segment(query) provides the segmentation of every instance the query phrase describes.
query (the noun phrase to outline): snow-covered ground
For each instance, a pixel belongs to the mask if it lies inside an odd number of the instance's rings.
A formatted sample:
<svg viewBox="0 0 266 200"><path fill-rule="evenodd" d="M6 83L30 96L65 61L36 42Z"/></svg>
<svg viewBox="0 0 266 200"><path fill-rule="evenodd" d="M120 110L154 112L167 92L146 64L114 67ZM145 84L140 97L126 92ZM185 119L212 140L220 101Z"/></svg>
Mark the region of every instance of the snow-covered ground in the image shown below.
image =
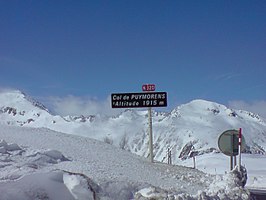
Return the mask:
<svg viewBox="0 0 266 200"><path fill-rule="evenodd" d="M266 157L265 155L253 154L242 154L242 158L241 163L247 169L248 177L246 187L251 188L261 188L266 190ZM204 172L215 175L216 174L225 174L229 172L230 170L230 157L220 153L212 153L203 155L196 157L196 168ZM180 161L180 165L183 165L188 167L192 167L194 166L193 159L189 159L184 161ZM238 162L238 155L237 157L237 164Z"/></svg>
<svg viewBox="0 0 266 200"><path fill-rule="evenodd" d="M6 91L0 93L0 139L5 140L0 143L0 191L5 193L0 196L0 200L30 199L95 199L96 195L100 199L141 199L146 198L169 199L206 199L210 198L223 199L246 199L247 195L245 190L238 186L234 173L229 172L229 157L219 153L217 143L219 135L225 130L242 128L246 143L245 152L250 154L243 154L242 163L247 169L248 173L247 187L266 187L266 173L263 167L266 166L265 150L266 146L266 123L264 119L257 115L247 111L233 110L217 103L201 100L195 100L176 108L169 113L153 111L154 152L156 163L149 163L146 158L148 157L148 127L147 110L126 110L115 116L70 116L64 117L51 114L45 106L19 91ZM166 155L168 148L172 150L172 161L174 166L167 165ZM189 156L192 151L197 151L196 166L197 170L193 169L193 161ZM64 196L60 196L62 192Z"/></svg>
<svg viewBox="0 0 266 200"><path fill-rule="evenodd" d="M105 143L87 138L60 133L47 129L19 127L0 125L0 137L2 140L0 146L0 187L0 200L13 200L18 199L22 200L45 199L57 200L58 199L77 199L81 200L90 199L147 199L151 198L164 199L170 198L175 199L195 199L222 198L234 199L236 196L241 199L248 199L248 195L247 191L238 186L234 174L229 174L221 176L217 175L209 175L197 170L191 168L179 166L172 166L161 163L151 163L143 158Z"/></svg>

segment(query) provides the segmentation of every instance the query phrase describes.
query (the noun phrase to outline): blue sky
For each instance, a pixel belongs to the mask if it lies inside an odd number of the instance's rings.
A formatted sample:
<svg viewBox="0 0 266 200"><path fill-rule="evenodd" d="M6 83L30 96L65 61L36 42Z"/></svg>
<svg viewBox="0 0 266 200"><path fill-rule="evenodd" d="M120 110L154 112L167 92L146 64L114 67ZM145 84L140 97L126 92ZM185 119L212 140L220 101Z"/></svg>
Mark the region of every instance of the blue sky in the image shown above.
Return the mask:
<svg viewBox="0 0 266 200"><path fill-rule="evenodd" d="M266 0L237 0L169 1L145 0L127 1L123 0L109 1L91 1L49 0L45 1L15 0L0 0L0 87L5 88L14 88L19 89L40 100L48 103L48 98L52 109L62 113L63 108L59 109L60 102L66 105L69 100L75 102L77 107L97 105L98 109L102 108L101 104L107 101L111 93L122 92L141 92L141 86L145 83L152 83L156 85L157 91L168 91L168 104L170 109L178 105L199 98L237 107L250 109L265 110L266 100L266 36Z"/></svg>

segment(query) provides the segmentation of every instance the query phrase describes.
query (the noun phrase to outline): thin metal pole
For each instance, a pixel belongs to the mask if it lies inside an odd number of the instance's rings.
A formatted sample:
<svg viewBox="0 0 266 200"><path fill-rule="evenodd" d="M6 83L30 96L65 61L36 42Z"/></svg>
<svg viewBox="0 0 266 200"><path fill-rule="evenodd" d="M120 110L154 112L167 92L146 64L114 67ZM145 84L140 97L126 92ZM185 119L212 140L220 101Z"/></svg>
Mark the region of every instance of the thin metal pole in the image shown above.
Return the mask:
<svg viewBox="0 0 266 200"><path fill-rule="evenodd" d="M239 157L238 170L240 173L241 165L241 150L242 136L242 130L240 127L239 132L239 144L238 149L239 153L238 151Z"/></svg>
<svg viewBox="0 0 266 200"><path fill-rule="evenodd" d="M193 165L194 167L192 168L196 169L196 165L195 156L193 152Z"/></svg>
<svg viewBox="0 0 266 200"><path fill-rule="evenodd" d="M170 161L169 163L171 166L172 162L172 154L171 149L169 153Z"/></svg>
<svg viewBox="0 0 266 200"><path fill-rule="evenodd" d="M168 146L167 152L167 156L168 162L166 163L170 164L170 148Z"/></svg>
<svg viewBox="0 0 266 200"><path fill-rule="evenodd" d="M233 169L233 156L230 156L230 171L234 170Z"/></svg>
<svg viewBox="0 0 266 200"><path fill-rule="evenodd" d="M153 142L152 127L152 116L151 107L149 107L148 110L149 126L149 144L150 156L150 160L153 164L154 161L153 160Z"/></svg>

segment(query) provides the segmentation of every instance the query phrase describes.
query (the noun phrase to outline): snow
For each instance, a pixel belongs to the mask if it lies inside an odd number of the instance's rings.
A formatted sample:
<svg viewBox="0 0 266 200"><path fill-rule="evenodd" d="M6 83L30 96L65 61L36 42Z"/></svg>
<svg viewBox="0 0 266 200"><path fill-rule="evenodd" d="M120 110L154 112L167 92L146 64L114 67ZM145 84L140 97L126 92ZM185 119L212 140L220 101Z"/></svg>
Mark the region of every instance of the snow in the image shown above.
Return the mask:
<svg viewBox="0 0 266 200"><path fill-rule="evenodd" d="M161 198L167 197L180 198L196 198L204 194L207 197L216 197L219 192L208 191L209 185L214 184L216 176L209 175L197 170L180 166L173 166L160 163L151 163L143 158L105 143L87 138L60 133L48 129L17 127L1 125L0 138L3 138L1 142L6 148L10 144L17 144L20 148L12 149L0 154L1 171L0 175L1 179L1 187L0 192L6 194L0 198L3 199L13 200L18 198L23 200L40 199L94 199L95 195L102 199L137 199L146 198L143 189L153 188L149 195L153 196L156 195ZM228 191L218 190L219 184L215 190L230 194L231 188L228 187ZM236 185L232 188L237 188L245 195L247 192ZM223 177L220 177L219 182L223 181ZM226 179L223 186L227 184Z"/></svg>
<svg viewBox="0 0 266 200"><path fill-rule="evenodd" d="M216 103L203 100L195 100L178 107L169 113L157 112L153 111L153 123L154 147L155 160L162 161L164 158L168 148L172 148L173 158L173 163L177 163L179 156L182 152L183 147L191 143L195 149L201 154L211 151L218 150L217 141L220 134L226 130L242 128L250 152L265 152L266 146L266 124L262 118L255 114L245 111L237 111ZM127 110L116 116L109 117L100 115L90 116L70 116L64 117L51 115L47 110L41 108L45 106L35 106L40 104L33 100L28 101L29 97L18 91L10 91L6 93L0 93L0 123L19 126L40 128L43 127L57 131L75 135L79 135L107 142L121 148L128 150L141 156L147 157L149 153L147 148L148 139L147 135L148 125L147 111L143 110Z"/></svg>
<svg viewBox="0 0 266 200"><path fill-rule="evenodd" d="M66 173L64 173L63 177L63 181L66 186L71 193L74 198L80 200L85 200L94 199L94 195L92 191L88 190L88 183L86 179L80 175L73 175Z"/></svg>
<svg viewBox="0 0 266 200"><path fill-rule="evenodd" d="M0 199L7 200L15 200L19 199L22 200L26 200L33 199L31 200L55 199L74 200L67 188L63 183L63 176L62 172L50 172L48 173L37 173L29 175L26 175L19 179L15 181L11 181L11 180L0 183L0 191L1 195Z"/></svg>
<svg viewBox="0 0 266 200"><path fill-rule="evenodd" d="M0 199L8 200L20 199L24 200L39 199L96 199L153 199L248 199L248 192L239 185L239 178L236 174L229 171L229 157L220 153L217 144L219 135L225 130L242 128L247 145L246 152L251 154L243 154L242 163L246 168L248 176L247 187L266 188L266 160L265 154L266 144L266 121L255 114L245 111L233 110L217 103L201 100L196 100L178 107L169 113L159 112L153 112L154 152L156 163L150 163L148 157L148 140L147 131L148 127L147 110L127 110L116 116L111 117L98 115L92 116L70 116L64 117L51 115L45 107L19 91L9 91L0 94L0 193ZM174 165L166 165L167 160L166 153L169 148L172 152L172 161ZM193 169L193 162L190 156L192 150L196 152L196 169Z"/></svg>
<svg viewBox="0 0 266 200"><path fill-rule="evenodd" d="M242 154L242 159L241 157L242 162L241 164L247 169L247 173L248 177L246 187L249 188L257 188L266 189L266 168L265 170L266 162L266 157L265 155L253 154ZM223 175L230 172L230 157L220 153L212 153L208 154L199 156L196 157L196 168L207 173L215 175ZM179 164L189 167L193 167L193 163L192 159L187 159L189 160L181 161ZM238 155L237 157L237 163L238 161Z"/></svg>

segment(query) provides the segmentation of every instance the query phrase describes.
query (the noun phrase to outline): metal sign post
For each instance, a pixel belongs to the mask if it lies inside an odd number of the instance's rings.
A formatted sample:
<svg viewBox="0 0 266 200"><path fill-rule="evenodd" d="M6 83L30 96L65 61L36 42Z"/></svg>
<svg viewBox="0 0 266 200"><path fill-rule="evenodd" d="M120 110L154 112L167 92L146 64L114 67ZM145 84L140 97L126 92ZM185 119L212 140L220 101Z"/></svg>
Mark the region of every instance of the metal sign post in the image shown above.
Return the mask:
<svg viewBox="0 0 266 200"><path fill-rule="evenodd" d="M233 156L230 156L230 171L234 170L233 169Z"/></svg>
<svg viewBox="0 0 266 200"><path fill-rule="evenodd" d="M153 160L153 141L152 126L152 114L151 107L149 107L148 110L149 130L149 146L150 156L150 160L153 164L154 161Z"/></svg>
<svg viewBox="0 0 266 200"><path fill-rule="evenodd" d="M239 144L238 148L239 160L238 166L238 170L240 173L241 165L241 150L242 136L242 128L240 128L239 131L239 141L238 146Z"/></svg>
<svg viewBox="0 0 266 200"><path fill-rule="evenodd" d="M150 106L148 109L148 113L149 129L149 149L150 161L153 163L154 162L153 157L154 157L153 154L153 142L152 125L152 110ZM153 84L143 84L142 87L142 91L145 92L150 92L155 91L155 85Z"/></svg>
<svg viewBox="0 0 266 200"><path fill-rule="evenodd" d="M154 107L166 107L167 105L167 93L165 92L154 92L155 90L155 85L153 84L146 84L142 85L142 87L143 92L141 93L117 93L111 94L111 104L112 108L134 108L147 107L148 109L149 131L149 149L150 161L154 163L153 157L154 159L153 150L153 144L152 123L152 112L151 108Z"/></svg>

